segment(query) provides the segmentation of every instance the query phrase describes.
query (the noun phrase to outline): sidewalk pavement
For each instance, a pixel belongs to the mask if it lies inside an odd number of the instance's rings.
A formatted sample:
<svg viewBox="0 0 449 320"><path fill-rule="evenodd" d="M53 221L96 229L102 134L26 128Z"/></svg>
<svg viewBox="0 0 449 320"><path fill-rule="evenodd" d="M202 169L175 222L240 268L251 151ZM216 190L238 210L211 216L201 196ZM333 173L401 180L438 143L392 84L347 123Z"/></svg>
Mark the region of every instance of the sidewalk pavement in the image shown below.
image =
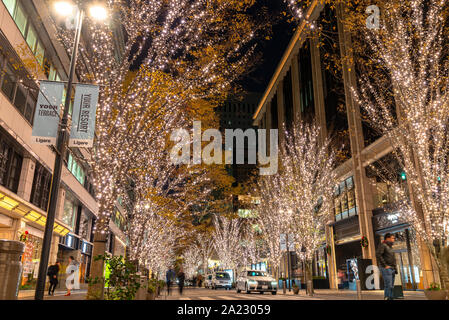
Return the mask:
<svg viewBox="0 0 449 320"><path fill-rule="evenodd" d="M65 290L57 290L55 291L53 296L49 296L47 291L44 295L44 300L86 300L87 290L80 289L82 290L72 290L70 296L65 296L65 295L67 291ZM35 290L19 290L18 299L19 300L34 300Z"/></svg>
<svg viewBox="0 0 449 320"><path fill-rule="evenodd" d="M326 300L357 300L357 292L350 290L323 289L322 289L314 289L314 297ZM384 300L384 290L370 290L368 291L362 291L362 300ZM396 299L399 300L427 300L423 291L403 291L404 297L403 299ZM305 290L304 289L299 291L299 296L307 297ZM293 290L290 293L287 288L286 295L294 295ZM278 295L284 295L282 289L278 290Z"/></svg>
<svg viewBox="0 0 449 320"><path fill-rule="evenodd" d="M316 289L313 298L320 300L357 300L357 292L349 290ZM86 298L87 290L72 290L71 296L64 296L67 291L60 290L56 290L54 296L49 296L46 292L43 300L85 300ZM362 291L362 300L383 300L384 294L383 290L374 290L370 291ZM404 291L404 300L427 300L423 291ZM34 300L35 290L20 290L18 300ZM298 296L310 299L306 294L304 289L300 291ZM282 289L278 291L278 295L281 301L282 299L283 293ZM294 295L292 291L287 290L285 295ZM197 290L200 288L189 288L189 290ZM158 299L164 298L162 296Z"/></svg>

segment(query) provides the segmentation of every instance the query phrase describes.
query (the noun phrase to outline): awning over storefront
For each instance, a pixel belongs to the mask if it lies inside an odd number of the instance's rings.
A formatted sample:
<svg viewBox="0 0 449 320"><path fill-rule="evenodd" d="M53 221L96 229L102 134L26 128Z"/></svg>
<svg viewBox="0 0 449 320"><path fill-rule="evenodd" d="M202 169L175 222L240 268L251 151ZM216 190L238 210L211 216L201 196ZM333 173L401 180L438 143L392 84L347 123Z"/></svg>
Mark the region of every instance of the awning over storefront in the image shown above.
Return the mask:
<svg viewBox="0 0 449 320"><path fill-rule="evenodd" d="M24 201L7 194L0 192L0 207L1 207L17 214L21 215L25 220L36 223L44 227L46 223L46 215L39 212L33 208ZM55 221L53 231L57 233L62 236L65 236L70 230L65 226L61 223Z"/></svg>

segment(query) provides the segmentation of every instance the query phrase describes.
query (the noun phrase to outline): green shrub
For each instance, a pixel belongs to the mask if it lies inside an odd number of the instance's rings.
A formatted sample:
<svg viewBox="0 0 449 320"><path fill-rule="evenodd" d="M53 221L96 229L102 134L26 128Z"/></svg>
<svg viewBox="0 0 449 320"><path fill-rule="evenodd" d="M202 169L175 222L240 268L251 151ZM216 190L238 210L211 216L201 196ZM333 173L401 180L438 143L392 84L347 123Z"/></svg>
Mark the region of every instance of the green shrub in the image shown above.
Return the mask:
<svg viewBox="0 0 449 320"><path fill-rule="evenodd" d="M96 284L104 282L105 288L105 300L133 300L140 286L139 278L137 274L137 269L134 264L126 260L121 256L112 256L106 255L99 255L94 257L94 261L102 260L107 263L109 272L109 277L106 278L102 277L97 277L93 279L88 279L89 284Z"/></svg>

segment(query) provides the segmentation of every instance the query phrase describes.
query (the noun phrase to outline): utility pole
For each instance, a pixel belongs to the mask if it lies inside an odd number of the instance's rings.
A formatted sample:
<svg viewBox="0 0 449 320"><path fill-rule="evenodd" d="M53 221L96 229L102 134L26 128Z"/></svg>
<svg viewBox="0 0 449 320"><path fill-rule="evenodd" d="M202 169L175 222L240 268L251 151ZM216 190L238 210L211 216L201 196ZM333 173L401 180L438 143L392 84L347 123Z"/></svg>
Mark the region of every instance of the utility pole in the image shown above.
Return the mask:
<svg viewBox="0 0 449 320"><path fill-rule="evenodd" d="M56 154L52 179L50 199L48 209L40 261L38 275L37 284L35 294L35 300L43 300L45 288L47 268L49 260L54 224L56 213L58 197L60 186L63 158L66 150L66 146L68 123L68 116L72 93L73 86L73 82L80 39L83 20L84 12L81 8L78 12L76 27L74 44L71 58L67 89L66 93L62 120L58 127L58 136L56 148Z"/></svg>

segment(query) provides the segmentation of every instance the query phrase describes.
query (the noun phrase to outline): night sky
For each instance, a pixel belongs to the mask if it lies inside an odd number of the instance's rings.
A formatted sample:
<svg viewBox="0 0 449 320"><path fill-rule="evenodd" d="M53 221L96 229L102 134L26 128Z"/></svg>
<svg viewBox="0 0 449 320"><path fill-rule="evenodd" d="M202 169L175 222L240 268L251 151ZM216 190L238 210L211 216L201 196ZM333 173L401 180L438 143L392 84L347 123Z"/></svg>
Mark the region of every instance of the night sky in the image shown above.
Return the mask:
<svg viewBox="0 0 449 320"><path fill-rule="evenodd" d="M255 67L245 76L238 82L245 91L250 91L263 93L267 86L293 34L294 25L285 21L288 20L280 12L286 11L286 7L282 0L258 0L258 4L252 13L256 19L260 19L260 10L266 10L273 23L272 29L271 40L265 40L262 34L259 38L255 54L260 55Z"/></svg>

